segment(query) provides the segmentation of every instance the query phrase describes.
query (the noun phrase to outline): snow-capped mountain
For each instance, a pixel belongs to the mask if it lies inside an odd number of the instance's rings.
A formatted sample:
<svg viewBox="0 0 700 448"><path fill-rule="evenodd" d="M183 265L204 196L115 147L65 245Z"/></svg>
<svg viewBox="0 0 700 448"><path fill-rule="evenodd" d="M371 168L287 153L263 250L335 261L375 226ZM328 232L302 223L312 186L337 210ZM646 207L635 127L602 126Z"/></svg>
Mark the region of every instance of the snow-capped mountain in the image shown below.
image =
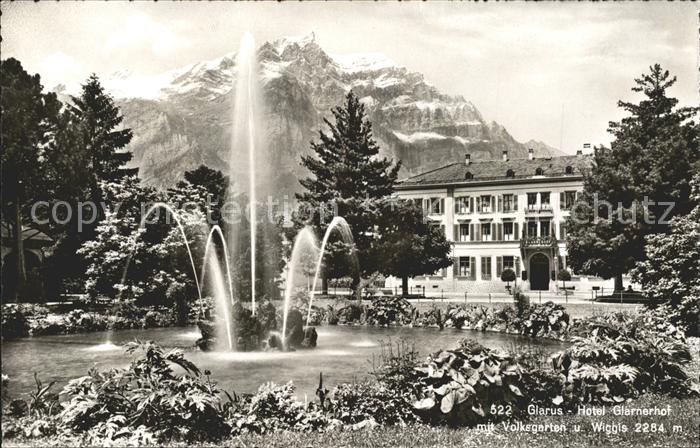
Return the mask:
<svg viewBox="0 0 700 448"><path fill-rule="evenodd" d="M275 172L279 173L281 186L290 190L299 190L297 179L305 174L299 163L301 154L309 153L309 141L316 139L324 117L330 117L330 110L341 103L346 92L352 89L365 105L373 125L374 133L385 155L403 161L403 175L425 171L463 158L464 153L469 152L473 158L498 158L503 150L508 150L513 158L526 157L528 144L541 156L559 152L539 142L518 143L499 123L486 122L474 105L460 96L445 95L425 81L423 75L399 66L381 54L328 54L320 47L313 34L297 38L286 38L264 43L257 49L265 107L266 140L274 152ZM125 125L133 129L134 137L130 146L134 154L133 164L140 166L140 175L146 183L163 187L176 183L184 171L202 164L223 170L227 163L231 128L232 90L236 79L235 52L216 59L193 64L155 76L141 76L124 71L102 80L105 87L116 99L125 117Z"/></svg>

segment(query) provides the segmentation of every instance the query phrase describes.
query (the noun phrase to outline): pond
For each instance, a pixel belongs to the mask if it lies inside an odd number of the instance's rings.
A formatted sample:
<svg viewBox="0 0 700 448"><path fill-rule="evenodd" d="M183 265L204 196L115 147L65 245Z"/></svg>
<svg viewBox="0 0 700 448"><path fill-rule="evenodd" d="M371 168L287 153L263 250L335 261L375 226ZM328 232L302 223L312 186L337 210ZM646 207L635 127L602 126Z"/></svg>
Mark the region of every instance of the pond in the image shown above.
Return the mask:
<svg viewBox="0 0 700 448"><path fill-rule="evenodd" d="M259 385L267 381L282 383L292 380L296 386L298 396L313 398L318 384L319 372L323 372L324 386L331 390L337 383L357 381L367 377L372 369L372 359L381 354L381 343L404 341L412 344L421 357L439 349L456 347L463 338L473 338L486 347L508 349L534 343L532 339L523 336L452 329L414 328L405 327L389 328L338 326L318 327L318 348L288 353L276 352L202 352L193 345L200 334L196 327L177 327L140 330L122 330L112 334L112 342L118 345L135 340L151 340L165 347L182 349L188 358L202 370L208 369L221 388L230 392L245 393L255 392ZM54 391L59 391L70 379L85 375L90 368L106 369L127 366L131 358L122 348L100 345L107 337L105 332L66 335L32 337L2 343L3 372L10 377L9 392L12 397L35 389L33 374L37 372L42 382L57 381ZM546 352L553 352L564 348L564 344L554 340L539 340L535 343Z"/></svg>

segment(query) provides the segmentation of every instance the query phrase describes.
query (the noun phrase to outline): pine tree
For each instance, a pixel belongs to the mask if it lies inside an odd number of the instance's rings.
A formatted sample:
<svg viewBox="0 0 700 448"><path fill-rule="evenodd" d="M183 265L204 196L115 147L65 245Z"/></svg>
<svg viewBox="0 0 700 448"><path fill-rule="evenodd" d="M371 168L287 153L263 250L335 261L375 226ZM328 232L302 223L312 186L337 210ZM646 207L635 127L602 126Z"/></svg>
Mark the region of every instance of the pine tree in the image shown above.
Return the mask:
<svg viewBox="0 0 700 448"><path fill-rule="evenodd" d="M699 129L693 118L698 108L676 108L678 100L667 96L667 91L677 80L658 65L650 66L650 72L635 80L634 92L642 93L644 97L638 104L620 101L618 105L630 114L619 122L611 122L608 129L615 137L610 148L600 147L595 150L594 163L590 171L584 174L584 192L567 225L568 241L568 259L575 271L615 279L615 290L622 290L622 275L630 270L636 262L645 260L645 235L669 231L668 221L675 216L686 214L691 206L689 199L691 176L700 168ZM643 206L645 197L649 204L645 217ZM668 204L674 204L668 211Z"/></svg>
<svg viewBox="0 0 700 448"><path fill-rule="evenodd" d="M125 169L125 164L131 160L132 154L124 150L131 140L133 134L131 130L121 128L123 119L111 96L105 92L97 76L93 73L82 86L81 96L72 97L72 110L80 121L83 141L86 146L86 150L89 155L92 175L91 197L96 201L100 195L97 186L100 180L115 180L135 173L133 169L129 170Z"/></svg>
<svg viewBox="0 0 700 448"><path fill-rule="evenodd" d="M310 143L314 154L302 158L302 165L308 169L312 176L299 181L306 191L296 196L302 207L309 214L297 218L298 222L310 222L320 236L334 215L330 211L336 208L338 216L345 218L352 230L361 273L367 275L377 271L377 262L371 256L371 248L377 236L376 228L381 214L384 199L392 193L400 166L385 158L378 158L379 148L372 134L372 127L366 115L364 106L351 91L346 97L344 105L333 110L334 123L324 119L329 132L320 131L319 141ZM355 288L359 279L355 278Z"/></svg>

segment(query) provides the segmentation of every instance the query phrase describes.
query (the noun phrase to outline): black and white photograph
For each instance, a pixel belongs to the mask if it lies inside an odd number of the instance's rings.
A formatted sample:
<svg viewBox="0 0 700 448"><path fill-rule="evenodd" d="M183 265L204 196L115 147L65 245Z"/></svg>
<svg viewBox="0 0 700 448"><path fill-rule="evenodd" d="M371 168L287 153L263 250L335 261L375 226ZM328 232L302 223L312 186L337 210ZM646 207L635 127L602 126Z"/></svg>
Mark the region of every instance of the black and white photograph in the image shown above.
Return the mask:
<svg viewBox="0 0 700 448"><path fill-rule="evenodd" d="M1 1L0 6L0 120L2 445L9 447L271 447L696 448L700 439L700 6L693 2L453 2Z"/></svg>

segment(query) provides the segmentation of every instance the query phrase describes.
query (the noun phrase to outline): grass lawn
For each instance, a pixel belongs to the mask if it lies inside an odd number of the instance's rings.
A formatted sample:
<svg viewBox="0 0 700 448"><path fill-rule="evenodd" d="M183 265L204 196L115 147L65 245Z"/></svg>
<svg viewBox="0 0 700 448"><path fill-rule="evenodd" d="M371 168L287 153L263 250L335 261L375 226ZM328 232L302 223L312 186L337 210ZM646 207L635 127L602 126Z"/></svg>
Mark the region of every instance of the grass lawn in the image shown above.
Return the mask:
<svg viewBox="0 0 700 448"><path fill-rule="evenodd" d="M604 417L594 417L573 415L536 417L527 422L531 424L562 424L567 426L568 432L542 432L538 433L505 431L501 425L496 425L496 430L433 428L425 426L379 428L355 431L343 431L324 433L282 433L239 437L226 441L223 445L241 447L432 447L479 447L488 448L521 447L533 448L548 447L554 448L599 447L633 448L640 447L667 447L672 448L697 447L700 434L698 430L698 416L700 405L696 400L680 400L649 396L625 404L629 408L650 408L671 406L670 416L612 416L610 407ZM629 432L615 434L611 431L594 431L592 425L600 423L626 425ZM634 432L637 423L650 423L663 424L664 432ZM573 432L574 425L579 425L580 432Z"/></svg>

